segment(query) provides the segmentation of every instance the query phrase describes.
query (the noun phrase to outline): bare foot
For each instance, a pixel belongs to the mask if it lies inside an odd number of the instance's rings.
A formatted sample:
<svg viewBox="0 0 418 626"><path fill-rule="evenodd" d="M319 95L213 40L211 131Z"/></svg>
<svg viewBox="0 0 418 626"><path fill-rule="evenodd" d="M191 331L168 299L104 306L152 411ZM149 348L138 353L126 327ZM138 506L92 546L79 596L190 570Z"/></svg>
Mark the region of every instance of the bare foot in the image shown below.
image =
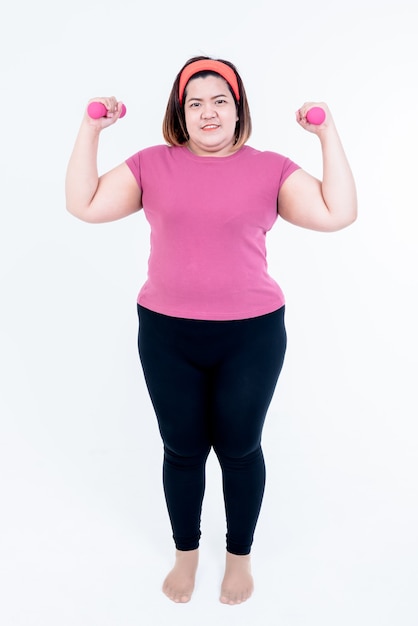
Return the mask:
<svg viewBox="0 0 418 626"><path fill-rule="evenodd" d="M240 604L248 599L251 595L254 588L253 579L251 573L250 555L235 555L227 552L226 557L226 565L224 578L222 583L220 599L222 603L231 605Z"/></svg>
<svg viewBox="0 0 418 626"><path fill-rule="evenodd" d="M163 592L173 601L177 603L187 603L190 599L194 588L195 578L198 562L198 550L183 551L176 550L176 559L174 567L167 576L163 584Z"/></svg>

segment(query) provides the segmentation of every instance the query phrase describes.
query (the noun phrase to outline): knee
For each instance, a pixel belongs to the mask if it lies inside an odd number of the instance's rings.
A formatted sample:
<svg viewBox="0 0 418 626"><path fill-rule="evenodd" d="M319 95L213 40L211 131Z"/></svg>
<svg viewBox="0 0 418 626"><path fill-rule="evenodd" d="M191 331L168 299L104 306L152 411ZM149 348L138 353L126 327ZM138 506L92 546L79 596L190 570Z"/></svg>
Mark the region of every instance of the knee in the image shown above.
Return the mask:
<svg viewBox="0 0 418 626"><path fill-rule="evenodd" d="M164 447L164 462L172 467L181 468L187 468L192 469L204 465L210 451L210 447L209 446L199 449L191 450L178 448L174 450L166 445Z"/></svg>
<svg viewBox="0 0 418 626"><path fill-rule="evenodd" d="M249 466L255 464L264 463L263 453L260 444L255 448L237 448L226 451L220 447L216 446L214 450L222 467L236 468Z"/></svg>

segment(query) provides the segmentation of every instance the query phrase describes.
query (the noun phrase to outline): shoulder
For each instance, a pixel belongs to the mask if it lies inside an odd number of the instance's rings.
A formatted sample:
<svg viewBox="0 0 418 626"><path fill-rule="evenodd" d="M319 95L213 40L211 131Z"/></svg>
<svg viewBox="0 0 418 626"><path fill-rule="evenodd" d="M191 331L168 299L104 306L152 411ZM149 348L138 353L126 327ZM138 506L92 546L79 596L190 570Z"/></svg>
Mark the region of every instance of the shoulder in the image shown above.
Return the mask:
<svg viewBox="0 0 418 626"><path fill-rule="evenodd" d="M158 167L160 165L162 166L166 165L173 160L173 157L183 150L179 147L174 147L164 144L147 147L135 153L126 159L126 163L138 178L140 172L146 169Z"/></svg>
<svg viewBox="0 0 418 626"><path fill-rule="evenodd" d="M156 145L144 148L140 150L128 158L130 159L134 159L138 161L143 158L150 159L156 158L160 158L166 155L169 151L174 148L164 144Z"/></svg>
<svg viewBox="0 0 418 626"><path fill-rule="evenodd" d="M246 156L255 166L269 174L279 175L281 183L291 174L300 168L300 166L288 157L277 152L267 150L267 151L258 150L249 146L244 146Z"/></svg>
<svg viewBox="0 0 418 626"><path fill-rule="evenodd" d="M274 151L266 150L259 150L247 145L243 147L245 150L245 155L249 158L255 158L261 161L268 163L283 163L290 159L286 156Z"/></svg>

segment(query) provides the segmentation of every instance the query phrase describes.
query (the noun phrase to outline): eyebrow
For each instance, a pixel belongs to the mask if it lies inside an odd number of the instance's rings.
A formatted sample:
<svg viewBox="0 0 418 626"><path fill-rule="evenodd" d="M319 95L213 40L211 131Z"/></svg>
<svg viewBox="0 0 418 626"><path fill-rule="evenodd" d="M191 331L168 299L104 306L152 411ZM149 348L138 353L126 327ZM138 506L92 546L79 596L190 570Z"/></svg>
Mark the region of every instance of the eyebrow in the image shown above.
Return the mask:
<svg viewBox="0 0 418 626"><path fill-rule="evenodd" d="M210 98L210 99L214 100L218 98L223 97L225 98L229 96L226 94L219 94L217 95ZM188 97L187 99L189 100L202 101L203 99L204 98L192 97Z"/></svg>

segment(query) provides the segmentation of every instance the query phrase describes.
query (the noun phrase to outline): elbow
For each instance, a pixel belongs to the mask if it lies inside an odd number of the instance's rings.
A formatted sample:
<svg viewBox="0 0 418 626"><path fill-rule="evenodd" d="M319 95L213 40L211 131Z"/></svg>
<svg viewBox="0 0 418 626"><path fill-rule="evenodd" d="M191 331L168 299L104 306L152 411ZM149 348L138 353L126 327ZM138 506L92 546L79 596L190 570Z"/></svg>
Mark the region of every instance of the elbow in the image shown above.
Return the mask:
<svg viewBox="0 0 418 626"><path fill-rule="evenodd" d="M82 208L78 206L75 206L67 202L66 204L66 208L67 212L81 221L88 223L92 223L94 220L90 219L90 215L88 210L86 208Z"/></svg>
<svg viewBox="0 0 418 626"><path fill-rule="evenodd" d="M73 216L78 217L78 215L76 210L74 206L73 206L67 201L65 205L66 211Z"/></svg>
<svg viewBox="0 0 418 626"><path fill-rule="evenodd" d="M82 219L82 211L75 205L71 203L67 200L65 206L67 212L73 216L79 219Z"/></svg>
<svg viewBox="0 0 418 626"><path fill-rule="evenodd" d="M77 187L73 184L66 181L65 190L65 207L67 212L78 219L85 222L91 222L92 210L92 198L86 194L77 193Z"/></svg>
<svg viewBox="0 0 418 626"><path fill-rule="evenodd" d="M357 220L358 216L358 207L357 200L355 200L352 205L350 210L347 216L346 223L346 227L350 226L351 225Z"/></svg>
<svg viewBox="0 0 418 626"><path fill-rule="evenodd" d="M355 222L357 221L358 215L358 211L356 206L355 212L354 210L350 220L347 225L347 226L351 225Z"/></svg>
<svg viewBox="0 0 418 626"><path fill-rule="evenodd" d="M87 204L81 201L75 197L70 193L65 192L65 207L67 212L81 221L89 223L94 222L94 211L92 211L91 204Z"/></svg>
<svg viewBox="0 0 418 626"><path fill-rule="evenodd" d="M352 225L356 221L358 216L357 205L355 205L352 209L343 216L336 220L331 222L331 226L330 231L337 231L342 230Z"/></svg>

